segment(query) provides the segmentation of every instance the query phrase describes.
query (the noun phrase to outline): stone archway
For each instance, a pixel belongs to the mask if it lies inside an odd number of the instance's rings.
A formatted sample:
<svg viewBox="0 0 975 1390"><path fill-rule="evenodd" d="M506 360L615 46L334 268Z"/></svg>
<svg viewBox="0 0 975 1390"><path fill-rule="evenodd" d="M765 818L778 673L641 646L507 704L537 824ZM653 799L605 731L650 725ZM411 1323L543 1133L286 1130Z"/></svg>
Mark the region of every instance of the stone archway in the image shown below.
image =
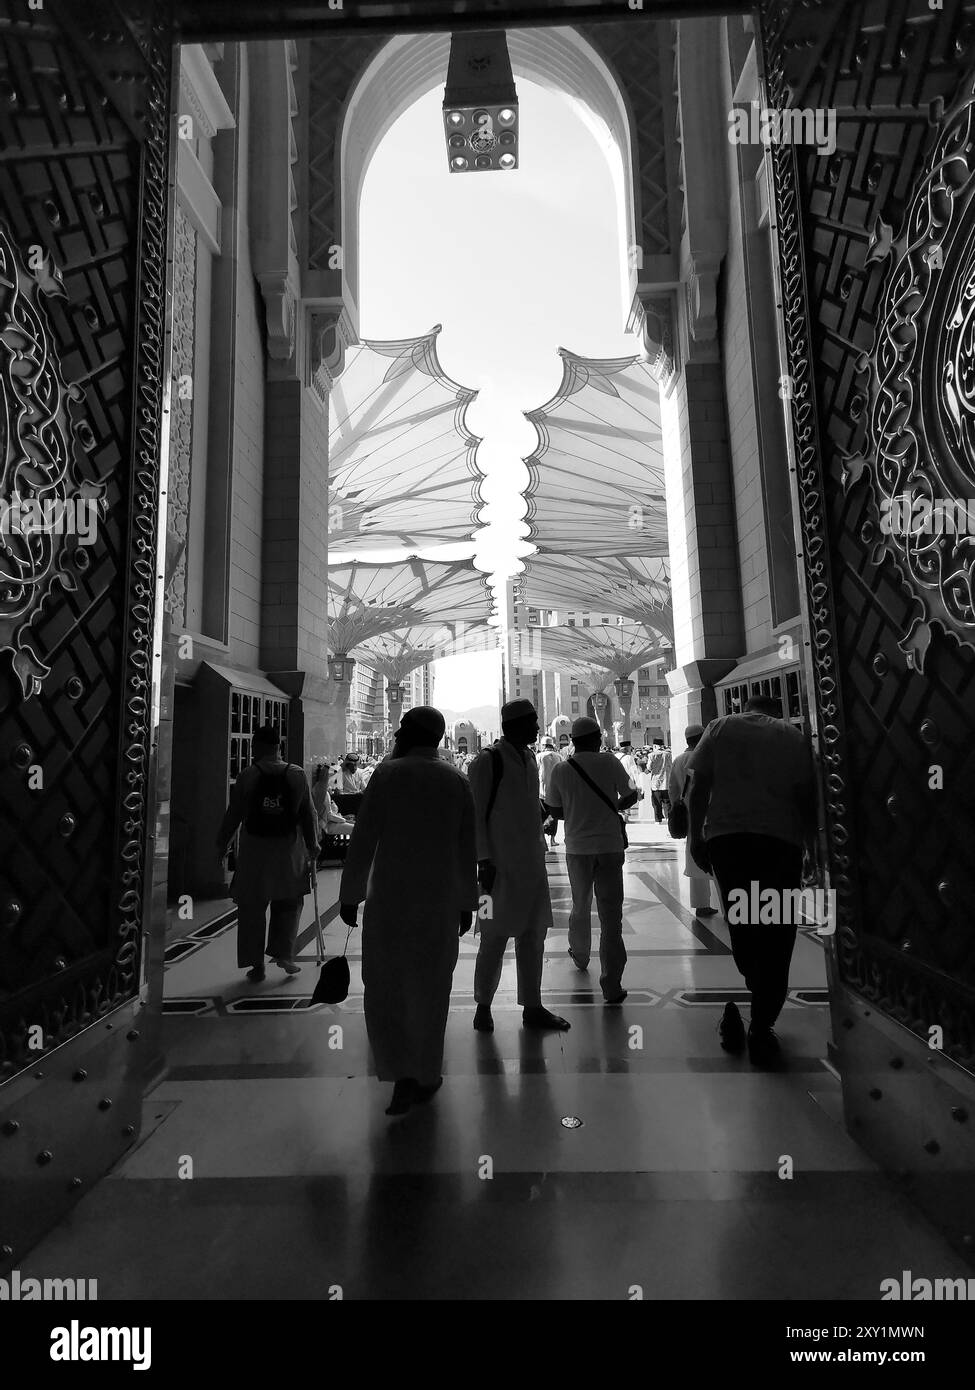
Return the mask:
<svg viewBox="0 0 975 1390"><path fill-rule="evenodd" d="M422 34L393 38L374 55L349 96L342 122L338 153L340 174L337 196L337 224L341 229L343 271L342 298L355 330L358 326L359 280L359 208L366 172L373 155L390 127L418 98L445 81L451 38L446 34ZM514 77L523 76L553 90L575 97L610 133L622 160L625 248L636 245L636 229L640 221L639 192L631 121L620 85L595 47L575 29L557 28L545 30L511 30L507 36ZM637 283L634 265L629 288L631 297Z"/></svg>

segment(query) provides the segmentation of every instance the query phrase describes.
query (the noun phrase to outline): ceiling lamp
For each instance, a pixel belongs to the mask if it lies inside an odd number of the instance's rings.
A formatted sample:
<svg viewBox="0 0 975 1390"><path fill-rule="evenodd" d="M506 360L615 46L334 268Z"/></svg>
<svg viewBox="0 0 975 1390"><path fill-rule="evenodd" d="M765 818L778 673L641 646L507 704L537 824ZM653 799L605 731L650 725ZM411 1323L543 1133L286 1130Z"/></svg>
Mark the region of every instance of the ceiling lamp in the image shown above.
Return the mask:
<svg viewBox="0 0 975 1390"><path fill-rule="evenodd" d="M452 33L443 113L450 172L472 172L516 168L518 164L518 104L505 33L501 30Z"/></svg>

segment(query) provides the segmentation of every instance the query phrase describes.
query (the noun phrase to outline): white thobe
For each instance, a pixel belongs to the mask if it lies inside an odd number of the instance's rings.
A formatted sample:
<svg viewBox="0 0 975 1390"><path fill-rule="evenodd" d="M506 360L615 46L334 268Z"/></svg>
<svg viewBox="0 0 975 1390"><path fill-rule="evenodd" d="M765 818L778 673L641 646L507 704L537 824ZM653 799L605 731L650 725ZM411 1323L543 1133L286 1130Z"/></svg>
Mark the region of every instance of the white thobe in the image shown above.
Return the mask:
<svg viewBox="0 0 975 1390"><path fill-rule="evenodd" d="M474 801L478 860L492 860L497 872L490 896L490 914L478 920L481 939L475 971L475 1000L489 1005L497 988L507 940L515 937L518 972L518 1000L523 1006L532 1007L539 1005L545 936L553 921L541 820L537 763L530 749L520 750L503 738L495 746L502 756L503 772L489 820L486 815L492 784L492 754L487 749L472 761L468 775Z"/></svg>
<svg viewBox="0 0 975 1390"><path fill-rule="evenodd" d="M683 875L689 878L691 908L704 908L712 906L711 897L711 877L701 870L690 854L689 837L684 842L684 866ZM670 771L667 789L671 806L681 799L685 783L688 777L688 763L693 750L687 749L673 761Z"/></svg>
<svg viewBox="0 0 975 1390"><path fill-rule="evenodd" d="M357 815L340 884L340 902L357 903L364 899L362 954L365 1022L378 1077L385 1082L411 1078L425 1086L435 1084L441 1075L444 1039L453 972L457 961L460 914L477 910L474 809L469 786L461 774L437 757L435 749L416 749L404 757L385 760L374 770Z"/></svg>

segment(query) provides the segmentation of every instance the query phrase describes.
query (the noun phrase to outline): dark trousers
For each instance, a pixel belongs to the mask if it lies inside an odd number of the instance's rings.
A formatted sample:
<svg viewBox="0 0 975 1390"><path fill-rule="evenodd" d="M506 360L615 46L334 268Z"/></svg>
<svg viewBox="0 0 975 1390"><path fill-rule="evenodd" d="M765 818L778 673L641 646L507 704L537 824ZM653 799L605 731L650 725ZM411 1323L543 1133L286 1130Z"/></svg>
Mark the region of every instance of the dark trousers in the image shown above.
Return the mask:
<svg viewBox="0 0 975 1390"><path fill-rule="evenodd" d="M651 798L656 822L661 824L669 809L670 804L668 792L663 790L651 790Z"/></svg>
<svg viewBox="0 0 975 1390"><path fill-rule="evenodd" d="M758 895L767 888L783 892L801 887L802 848L771 836L741 833L719 836L706 841L714 877L717 881L726 917L729 909L729 896L736 888L750 895L752 882L759 884ZM734 961L752 995L751 1020L756 1030L772 1027L780 1013L788 992L789 970L797 933L795 926L738 924L729 924Z"/></svg>
<svg viewBox="0 0 975 1390"><path fill-rule="evenodd" d="M238 918L237 941L238 967L258 967L264 965L265 947L265 933L267 938L266 955L273 959L292 959L295 952L303 898L265 902L246 901L238 904ZM267 907L270 906L270 926L267 922Z"/></svg>

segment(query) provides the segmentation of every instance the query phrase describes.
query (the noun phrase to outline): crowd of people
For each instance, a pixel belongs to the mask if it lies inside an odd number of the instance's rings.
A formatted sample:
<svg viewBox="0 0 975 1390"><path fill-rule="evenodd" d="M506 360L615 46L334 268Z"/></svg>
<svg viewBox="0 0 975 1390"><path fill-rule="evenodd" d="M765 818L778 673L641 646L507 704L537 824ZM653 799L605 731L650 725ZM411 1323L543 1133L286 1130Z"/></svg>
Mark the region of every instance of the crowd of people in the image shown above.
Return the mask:
<svg viewBox="0 0 975 1390"><path fill-rule="evenodd" d="M443 754L444 717L433 707L416 707L404 713L390 753L373 764L348 753L336 767L318 767L310 789L302 769L283 762L277 731L267 726L253 736L253 763L238 776L217 839L221 856L239 829L240 845L231 892L238 905L238 962L253 982L265 979L265 956L292 975L302 901L324 836L346 834L348 846L339 888L340 918L351 928L362 918L362 972L366 1026L379 1078L394 1083L388 1114L400 1114L431 1099L441 1085L444 1038L459 939L477 924L473 1027L480 1032L494 1031L492 1008L509 943L513 941L518 1000L525 1028L567 1031L571 1024L542 1003L542 974L546 936L553 923L546 854L553 850L561 821L572 900L567 953L578 971L588 971L592 949L592 904L595 897L599 926L599 986L605 1006L618 1007L625 1001L623 918L627 818L647 803L660 824L682 807L687 830L684 868L695 913L710 914L712 881L726 916L730 894L755 885L784 892L801 886L804 847L813 848L817 805L812 757L804 738L767 697L753 697L743 712L686 728L687 748L674 759L662 738L644 752L625 743L610 753L600 724L585 715L573 721L570 746L559 751L551 738L538 747L538 715L530 700L513 700L502 707L502 738L461 761ZM722 1046L762 1067L776 1064L780 1049L773 1027L786 998L796 928L740 919L728 924L733 956L753 999L748 1032L735 1003L727 1003L719 1027Z"/></svg>

